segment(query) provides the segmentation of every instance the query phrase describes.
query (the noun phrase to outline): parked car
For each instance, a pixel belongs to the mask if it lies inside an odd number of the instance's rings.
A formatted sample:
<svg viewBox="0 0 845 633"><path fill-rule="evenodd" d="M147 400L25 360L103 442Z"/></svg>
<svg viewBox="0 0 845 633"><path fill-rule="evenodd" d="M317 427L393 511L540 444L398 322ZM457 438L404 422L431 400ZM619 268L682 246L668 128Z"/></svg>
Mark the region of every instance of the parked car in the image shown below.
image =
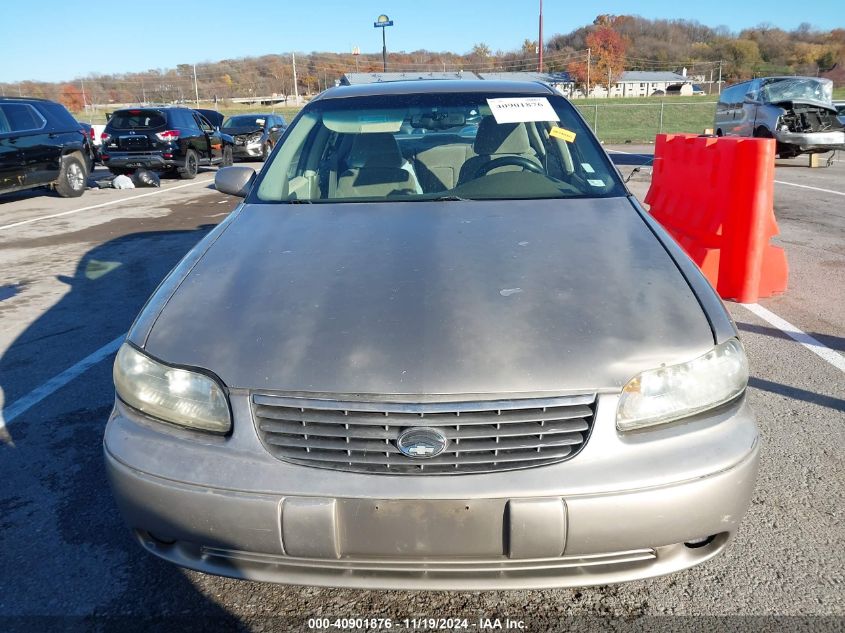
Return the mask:
<svg viewBox="0 0 845 633"><path fill-rule="evenodd" d="M707 94L706 92L701 85L697 84L693 84L692 87L692 95L695 96L704 96Z"/></svg>
<svg viewBox="0 0 845 633"><path fill-rule="evenodd" d="M233 139L215 128L203 117L192 109L181 107L141 107L118 110L112 113L102 135L100 154L103 163L114 174L127 173L139 168L176 172L181 178L190 179L195 178L201 165L217 165L226 166L232 164Z"/></svg>
<svg viewBox="0 0 845 633"><path fill-rule="evenodd" d="M77 122L62 104L46 100L30 98L0 97L0 193L4 193L45 186L50 187L63 197L76 197L84 194L88 172L88 151L87 138Z"/></svg>
<svg viewBox="0 0 845 633"><path fill-rule="evenodd" d="M655 90L650 94L653 96L662 96L666 94L667 93L663 90L659 89Z"/></svg>
<svg viewBox="0 0 845 633"><path fill-rule="evenodd" d="M234 158L259 158L266 161L275 145L286 129L286 123L283 116L270 113L263 114L249 114L230 116L223 123L221 130L234 138Z"/></svg>
<svg viewBox="0 0 845 633"><path fill-rule="evenodd" d="M819 153L845 148L845 127L837 117L837 111L832 101L832 82L828 79L813 77L767 77L728 86L722 91L716 110L714 125L717 135L751 137L775 138L777 142L777 155L782 158L789 158L805 153Z"/></svg>
<svg viewBox="0 0 845 633"><path fill-rule="evenodd" d="M106 467L120 510L142 546L157 556L206 573L285 583L383 588L476 589L572 586L633 580L672 572L706 561L726 549L750 503L758 464L758 430L744 395L749 369L735 326L718 296L694 264L629 193L606 153L572 104L540 83L447 81L390 82L331 88L309 101L259 174L245 165L219 170L217 190L246 197L243 203L190 252L159 287L133 325L114 362L116 401L104 435ZM482 114L474 137L461 134L475 112Z"/></svg>

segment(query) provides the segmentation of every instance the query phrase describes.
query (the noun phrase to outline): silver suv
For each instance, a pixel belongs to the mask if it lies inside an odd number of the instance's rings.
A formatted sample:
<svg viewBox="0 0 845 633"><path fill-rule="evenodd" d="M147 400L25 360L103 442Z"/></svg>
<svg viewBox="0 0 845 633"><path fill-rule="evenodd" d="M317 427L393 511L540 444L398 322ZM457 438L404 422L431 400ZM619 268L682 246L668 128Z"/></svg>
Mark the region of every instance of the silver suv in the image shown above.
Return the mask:
<svg viewBox="0 0 845 633"><path fill-rule="evenodd" d="M782 158L790 158L803 153L819 153L845 148L845 127L837 117L837 111L832 102L832 84L831 80L812 77L766 77L729 86L722 91L716 110L714 127L717 135L772 138L777 139L777 155Z"/></svg>

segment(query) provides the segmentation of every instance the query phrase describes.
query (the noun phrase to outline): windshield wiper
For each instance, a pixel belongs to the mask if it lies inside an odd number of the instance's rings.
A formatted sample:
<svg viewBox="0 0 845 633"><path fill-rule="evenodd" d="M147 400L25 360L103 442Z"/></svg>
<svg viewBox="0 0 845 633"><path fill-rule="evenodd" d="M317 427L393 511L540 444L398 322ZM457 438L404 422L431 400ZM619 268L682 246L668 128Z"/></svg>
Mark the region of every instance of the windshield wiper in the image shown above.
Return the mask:
<svg viewBox="0 0 845 633"><path fill-rule="evenodd" d="M432 199L435 201L467 201L471 199L464 198L454 195L445 195Z"/></svg>
<svg viewBox="0 0 845 633"><path fill-rule="evenodd" d="M313 204L312 200L306 199L292 199L285 201L289 204Z"/></svg>

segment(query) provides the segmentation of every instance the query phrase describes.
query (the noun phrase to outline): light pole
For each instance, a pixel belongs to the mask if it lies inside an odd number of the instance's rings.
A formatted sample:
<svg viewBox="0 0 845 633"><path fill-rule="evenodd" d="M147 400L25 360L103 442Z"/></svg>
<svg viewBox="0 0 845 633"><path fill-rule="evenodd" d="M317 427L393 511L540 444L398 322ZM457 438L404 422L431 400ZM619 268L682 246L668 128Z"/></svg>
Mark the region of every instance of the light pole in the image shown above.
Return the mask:
<svg viewBox="0 0 845 633"><path fill-rule="evenodd" d="M385 13L378 16L377 20L374 24L374 28L382 28L383 44L383 48L382 52L383 58L383 72L387 72L387 62L386 64L387 55L385 29L387 27L393 26L393 23Z"/></svg>
<svg viewBox="0 0 845 633"><path fill-rule="evenodd" d="M540 0L539 13L539 34L538 41L539 63L539 72L542 73L543 71L543 4L542 0Z"/></svg>

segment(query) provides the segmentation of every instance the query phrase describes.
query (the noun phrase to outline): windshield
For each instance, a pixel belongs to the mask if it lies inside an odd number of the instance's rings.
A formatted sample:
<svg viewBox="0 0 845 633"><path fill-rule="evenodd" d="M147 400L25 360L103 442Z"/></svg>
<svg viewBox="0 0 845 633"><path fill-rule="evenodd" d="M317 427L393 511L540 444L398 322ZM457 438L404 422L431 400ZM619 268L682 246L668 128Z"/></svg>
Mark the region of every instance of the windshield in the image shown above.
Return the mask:
<svg viewBox="0 0 845 633"><path fill-rule="evenodd" d="M410 201L440 199L505 199L625 196L625 190L609 160L572 106L563 97L512 94L438 93L319 100L309 104L289 129L281 146L263 172L250 200L256 202Z"/></svg>
<svg viewBox="0 0 845 633"><path fill-rule="evenodd" d="M832 81L827 79L805 78L774 78L763 80L761 88L762 101L774 103L781 101L798 100L808 100L826 103L832 103Z"/></svg>
<svg viewBox="0 0 845 633"><path fill-rule="evenodd" d="M266 119L264 116L248 115L242 115L238 116L228 117L224 122L222 127L226 128L245 127L254 127L256 128L263 127Z"/></svg>

